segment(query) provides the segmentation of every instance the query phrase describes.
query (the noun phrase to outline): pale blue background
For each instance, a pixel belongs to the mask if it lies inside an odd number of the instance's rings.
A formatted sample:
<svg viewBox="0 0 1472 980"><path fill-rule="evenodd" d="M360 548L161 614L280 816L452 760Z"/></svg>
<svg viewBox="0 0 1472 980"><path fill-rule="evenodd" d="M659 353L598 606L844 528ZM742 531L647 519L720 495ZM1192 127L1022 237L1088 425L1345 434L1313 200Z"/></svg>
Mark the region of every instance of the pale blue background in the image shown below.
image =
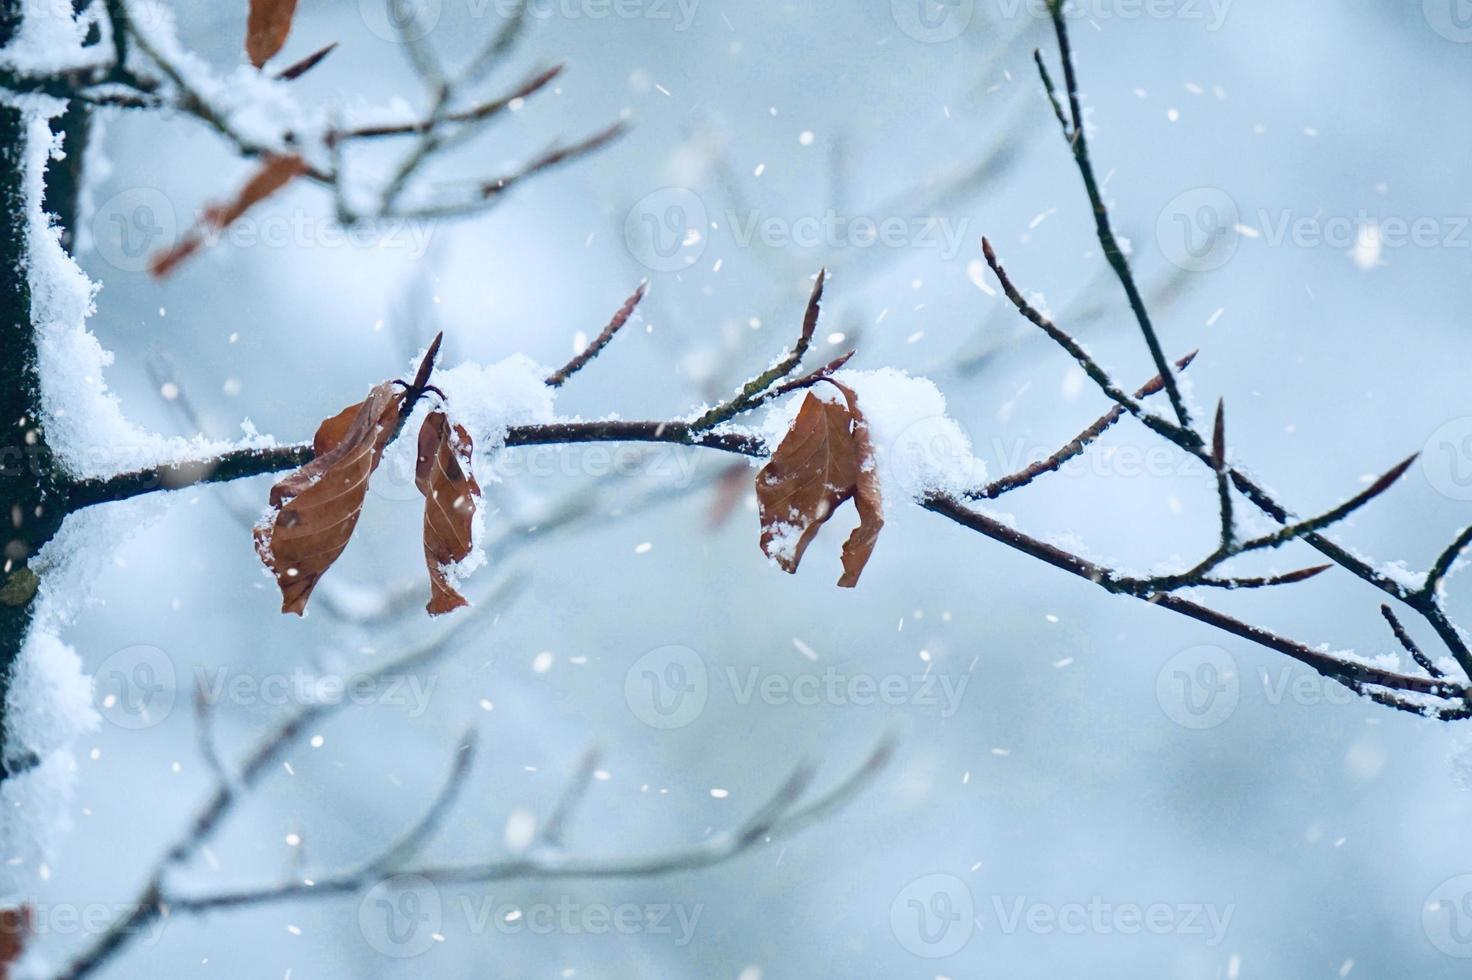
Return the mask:
<svg viewBox="0 0 1472 980"><path fill-rule="evenodd" d="M355 898L171 922L159 946L133 950L106 975L248 977L590 977L761 976L1333 978L1465 977L1468 963L1440 952L1423 929L1423 902L1443 881L1472 871L1472 798L1455 780L1460 730L1340 698L1331 685L1276 698L1302 672L1278 656L1072 579L920 512L895 514L857 591L837 591L837 534L824 535L795 579L765 564L750 508L710 531L706 488L655 508L595 521L519 553L532 588L435 672L435 701L422 718L388 706L345 713L243 810L206 864L180 879L194 889L273 880L291 867L285 833L302 834L309 868L348 865L411 820L440 778L454 734L470 721L482 732L482 763L433 855L463 859L498 854L512 809L546 811L584 744L599 742L610 779L595 783L568 843L576 852L621 854L691 842L736 823L806 754L837 779L888 726L902 734L896 763L858 801L819 828L708 871L642 882L497 885L497 901L700 905L696 936L499 935L446 915L445 942L407 961L381 957L363 940ZM551 365L569 356L574 331L594 332L644 274L654 281L643 319L564 392L564 412L669 418L710 396L697 379L712 362L728 384L773 356L797 326L806 274L835 264L823 329L860 337L858 367L893 365L934 376L995 473L1015 452L1052 448L1103 410L1099 395L1066 382L1070 364L967 279L987 233L1025 290L1043 292L1058 315L1101 301L1106 315L1076 328L1127 384L1150 373L1142 345L1099 257L1082 188L1037 85L1030 48L1056 49L1027 6L978 2L961 37L924 44L903 32L887 2L700 3L685 31L671 18L542 17L492 89L538 62L568 60L566 77L458 156L444 176L482 177L631 110L634 132L601 156L520 188L497 212L436 231L427 324L447 330L447 360L525 352ZM1143 282L1155 289L1170 276L1156 221L1181 192L1213 187L1233 198L1247 226L1291 216L1466 217L1472 46L1438 34L1420 5L1235 2L1216 31L1207 17L1096 16L1072 21L1100 171ZM1203 350L1189 376L1198 405L1226 396L1233 452L1300 510L1326 508L1472 410L1466 377L1472 233L1456 243L1385 250L1383 266L1363 271L1342 249L1244 238L1221 269L1193 275L1156 316L1170 351ZM107 378L136 419L181 432L146 365L159 354L220 436L248 414L262 430L293 440L404 363L398 304L416 264L404 250L224 245L161 285L90 254L83 264L104 286L92 327L119 359ZM217 501L263 507L268 481L184 493L121 550L71 637L90 669L131 644L159 646L186 677L197 666L261 675L426 635L425 621L348 634L325 618L283 619L242 528ZM122 902L206 788L184 696L162 725L139 732L107 725L83 746L75 828L40 898L43 903ZM1201 555L1216 534L1211 481L1166 455L1153 476L1085 469L1008 499L1004 507L1036 534L1074 534L1091 553L1135 567ZM734 206L792 222L830 207L837 142L847 147L840 211L879 219L903 212L891 202L1005 145L1006 165L938 212L964 230L961 249L743 249L722 218ZM246 173L215 137L188 120L131 115L110 121L103 146L115 169L95 197L156 188L184 220ZM723 669L812 672L794 637L846 673L891 674L973 672L955 716L928 707L738 704ZM422 100L402 56L349 5L304 3L283 60L338 39L342 47L299 86L305 100ZM1392 648L1372 589L1335 572L1271 595L1212 597L1221 606L1312 642L1371 654ZM1424 569L1472 508L1439 492L1446 472L1422 469L1335 534L1370 555ZM1061 905L1102 902L1231 907L1227 935L1004 932L992 901ZM687 273L649 272L625 248L625 216L644 195L683 182L721 225ZM711 668L708 706L688 727L656 732L625 703L625 673L642 654L673 643L694 649ZM910 881L939 872L964 880L984 924L956 954L918 957L891 926L891 908ZM1180 651L1219 645L1240 670L1240 701L1223 723L1199 731L1177 724L1157 696L1157 678ZM335 577L359 583L420 576L414 501L380 493ZM195 3L180 11L185 39L221 68L237 63L243 13ZM464 58L495 25L486 5L444 0L431 42ZM222 707L223 741L236 752L275 715L269 707ZM270 206L318 221L331 213L323 192L299 187ZM502 506L575 484L556 478L495 488ZM692 145L720 146L738 191L697 166ZM959 356L1016 335L982 373L957 376ZM1125 455L1154 445L1141 430L1122 428L1107 441ZM1469 614L1466 582L1452 580L1452 608Z"/></svg>

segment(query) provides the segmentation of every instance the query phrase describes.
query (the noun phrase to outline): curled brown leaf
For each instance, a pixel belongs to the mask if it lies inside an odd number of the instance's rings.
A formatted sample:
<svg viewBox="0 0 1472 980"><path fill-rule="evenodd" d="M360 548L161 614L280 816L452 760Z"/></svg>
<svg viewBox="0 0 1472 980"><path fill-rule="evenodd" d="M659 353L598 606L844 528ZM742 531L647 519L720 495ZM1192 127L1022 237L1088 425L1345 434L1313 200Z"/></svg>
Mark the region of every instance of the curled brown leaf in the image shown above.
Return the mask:
<svg viewBox="0 0 1472 980"><path fill-rule="evenodd" d="M247 28L246 51L253 66L259 69L282 48L288 36L298 0L250 0Z"/></svg>
<svg viewBox="0 0 1472 980"><path fill-rule="evenodd" d="M431 615L444 614L468 603L449 582L445 568L465 560L472 550L472 525L480 489L470 470L473 441L463 426L451 424L444 412L434 411L426 417L419 432L416 468L416 485L425 497L423 547L431 585L431 596L426 608Z"/></svg>
<svg viewBox="0 0 1472 980"><path fill-rule="evenodd" d="M282 611L302 614L317 582L344 550L359 518L370 479L399 424L399 412L404 396L390 381L375 386L365 400L322 422L314 439L315 458L271 487L270 502L275 512L253 532L258 555L275 576L283 596Z"/></svg>
<svg viewBox="0 0 1472 980"><path fill-rule="evenodd" d="M786 571L794 574L809 544L838 507L852 498L861 520L844 544L842 556L844 572L838 583L840 587L855 587L883 526L882 499L866 423L858 407L856 395L850 388L830 379L824 379L842 394L842 402L827 399L809 391L792 425L767 464L758 472L756 484L761 530L760 548Z"/></svg>

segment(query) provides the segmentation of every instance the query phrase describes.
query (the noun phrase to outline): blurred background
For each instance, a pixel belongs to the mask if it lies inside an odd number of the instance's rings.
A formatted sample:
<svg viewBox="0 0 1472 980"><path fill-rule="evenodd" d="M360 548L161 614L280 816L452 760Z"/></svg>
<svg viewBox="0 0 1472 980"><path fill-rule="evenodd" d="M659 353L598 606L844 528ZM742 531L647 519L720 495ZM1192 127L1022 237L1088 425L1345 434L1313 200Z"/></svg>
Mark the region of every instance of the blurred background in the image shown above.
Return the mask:
<svg viewBox="0 0 1472 980"><path fill-rule="evenodd" d="M493 484L490 563L467 588L483 607L411 693L340 711L254 793L178 888L196 893L345 868L388 843L431 799L467 724L484 749L462 799L427 856L466 861L509 854L528 815L545 818L587 745L599 746L601 771L566 836L572 854L616 857L693 844L740 824L804 757L821 762L820 786L844 776L886 730L900 737L897 758L853 804L813 829L706 870L635 881L509 883L439 890L430 930L385 939L362 895L174 920L113 963L106 976L336 977L1026 977L1173 978L1464 977L1472 951L1472 751L1461 729L1374 707L1272 653L1064 575L914 508L897 507L858 589L837 590L839 526L825 531L794 578L763 559L748 471L735 497L716 453L508 450ZM350 242L335 234L329 194L293 186L163 284L143 272L135 207L149 201L159 248L251 170L193 119L138 113L111 117L94 152L86 271L103 286L91 328L118 357L107 378L133 419L163 432L234 437L243 418L284 441L298 441L445 330L444 365L524 354L556 367L596 332L642 277L652 282L638 319L558 396L562 415L672 418L720 397L792 342L815 270L833 269L813 364L856 346L855 368L897 367L934 378L994 476L1058 447L1108 406L1062 353L1029 332L980 269L980 236L990 236L1011 274L1129 386L1153 370L1096 242L1085 195L1035 75L1033 47L1058 64L1041 4L1004 0L735 3L731 0L542 0L519 47L483 90L495 95L536 66L568 62L554 86L442 161L435 180L480 180L623 117L632 131L601 154L521 185L496 209L467 221L389 226ZM1097 167L1170 354L1203 351L1187 375L1199 416L1224 396L1232 453L1302 514L1326 509L1417 449L1422 464L1334 536L1375 560L1422 571L1472 513L1469 159L1472 135L1453 108L1472 78L1472 25L1458 0L1380 6L1231 0L1090 0L1069 14ZM159 667L165 696L144 716L103 705L104 726L82 746L74 830L49 871L38 909L126 903L210 786L188 707L196 677L244 680L215 710L222 751L235 758L293 704L263 691L295 671L354 673L446 630L423 617L418 495L407 472L380 472L358 533L304 620L285 617L249 543L271 479L192 489L146 503L69 637L107 697L142 660ZM1129 569L1191 563L1216 543L1213 481L1135 426L1119 425L1084 462L993 505L1029 531ZM296 84L300 101L359 119L386 105L421 113L429 101L376 1L305 3L279 62L340 42L328 60ZM1374 590L1337 571L1274 593L1207 597L1219 607L1328 649L1392 653ZM494 0L432 0L419 8L426 40L451 66L472 57L506 14ZM179 8L181 39L223 73L240 62L244 4ZM640 909L637 929L521 928L534 908L614 909ZM350 161L368 189L392 173L402 143ZM88 937L57 920L45 942L58 959ZM1304 548L1251 567L1282 570L1316 563ZM694 696L671 715L667 679L689 678ZM1452 610L1472 617L1464 581L1452 579ZM883 704L854 693L870 682L898 693Z"/></svg>

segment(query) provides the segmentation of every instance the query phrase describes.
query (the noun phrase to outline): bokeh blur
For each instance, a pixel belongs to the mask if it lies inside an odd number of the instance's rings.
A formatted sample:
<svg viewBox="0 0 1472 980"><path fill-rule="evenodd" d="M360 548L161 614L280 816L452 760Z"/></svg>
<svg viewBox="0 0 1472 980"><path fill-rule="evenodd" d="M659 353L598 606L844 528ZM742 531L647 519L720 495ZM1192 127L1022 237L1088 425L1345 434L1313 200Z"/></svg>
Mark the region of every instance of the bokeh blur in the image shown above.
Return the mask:
<svg viewBox="0 0 1472 980"><path fill-rule="evenodd" d="M694 844L739 824L805 756L821 762L819 785L842 777L887 729L899 734L897 758L850 806L804 833L705 870L640 880L505 882L437 890L410 943L370 929L372 895L177 918L108 967L107 977L729 977L1449 978L1465 976L1472 953L1472 751L1461 729L1370 705L1275 654L1069 577L922 511L897 509L857 590L837 590L839 528L827 530L794 577L763 558L749 482L729 518L712 522L725 456L668 450L623 463L605 447L507 451L488 495L499 537L469 594L519 582L410 687L339 713L250 796L206 857L178 873L181 890L206 891L349 866L394 838L436 791L461 730L474 724L484 752L429 856L460 861L508 854L508 827L548 813L586 746L598 745L602 770L566 835L570 853L615 857ZM163 432L236 436L241 419L290 442L407 364L435 330L446 332L444 364L525 354L555 367L648 276L641 317L558 396L562 415L673 418L720 396L791 342L813 272L833 269L814 363L856 346L855 368L899 367L934 379L994 475L1059 446L1108 406L1071 363L1015 316L978 260L985 233L1015 276L1128 385L1154 373L1116 282L1107 277L1078 175L1036 78L1032 49L1058 65L1042 4L1018 0L538 0L525 39L484 90L508 87L532 67L566 61L565 75L433 172L449 184L504 173L548 146L627 117L632 131L601 154L525 183L483 216L343 240L320 188L291 187L162 284L140 261L243 179L251 167L193 119L142 113L110 116L94 153L86 271L102 286L91 328L117 357L106 378L132 418ZM1412 451L1426 452L1404 482L1333 534L1374 560L1422 570L1472 514L1469 156L1472 136L1455 106L1472 79L1472 24L1459 0L1373 5L1222 0L1088 0L1069 7L1096 165L1171 354L1202 350L1187 376L1196 406L1225 399L1233 455L1303 514L1332 506ZM361 615L423 576L413 481L383 472L329 594L341 614L283 617L247 533L271 480L195 488L148 502L68 637L105 693L147 661L169 693L144 720L114 709L82 748L73 827L37 908L113 907L128 900L211 785L189 710L196 679L229 685L214 718L225 755L236 757L292 705L296 672L353 671L438 635L412 591L406 615ZM1030 531L1131 569L1193 562L1216 542L1213 480L1137 426L1120 425L1080 464L992 505ZM338 50L297 84L300 100L359 116L382 104L429 102L377 0L334 4L302 2L282 64L335 40ZM1289 589L1208 597L1221 608L1328 649L1392 653L1376 591L1338 570ZM470 58L505 15L497 0L431 0L419 7L426 39L448 64ZM222 70L239 62L245 5L198 4L178 7L183 42ZM353 160L366 188L390 174L402 143ZM56 956L88 939L57 918L48 940ZM1451 610L1472 618L1465 580L1451 579ZM1305 548L1256 567L1314 565ZM597 927L627 906L630 928Z"/></svg>

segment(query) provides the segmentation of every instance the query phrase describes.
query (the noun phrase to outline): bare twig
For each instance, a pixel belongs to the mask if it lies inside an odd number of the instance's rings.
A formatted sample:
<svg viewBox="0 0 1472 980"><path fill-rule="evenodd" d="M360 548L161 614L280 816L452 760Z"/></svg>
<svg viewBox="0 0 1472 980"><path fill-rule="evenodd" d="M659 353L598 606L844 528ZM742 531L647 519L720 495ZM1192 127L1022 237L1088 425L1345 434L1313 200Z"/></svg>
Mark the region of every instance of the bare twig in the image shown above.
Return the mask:
<svg viewBox="0 0 1472 980"><path fill-rule="evenodd" d="M1177 426L1144 410L1142 406L1119 388L1108 374L1077 341L1038 310L1021 294L998 260L989 240L985 236L982 240L984 258L1002 286L1006 296L1022 315L1041 329L1071 356L1103 392L1125 410L1152 429L1164 435L1168 433L1173 440L1179 438ZM1168 377L1161 374L1163 381Z"/></svg>
<svg viewBox="0 0 1472 980"><path fill-rule="evenodd" d="M596 746L591 746L584 751L572 776L552 812L541 828L540 839L545 846L554 848L562 846L564 833L575 811L584 798L600 764L601 752Z"/></svg>
<svg viewBox="0 0 1472 980"><path fill-rule="evenodd" d="M1224 553L1231 553L1234 544L1235 530L1230 472L1226 460L1224 408L1224 400L1219 400L1214 422L1212 445L1212 463L1217 483L1220 519L1220 541L1219 550Z"/></svg>
<svg viewBox="0 0 1472 980"><path fill-rule="evenodd" d="M776 793L734 832L717 835L703 843L684 848L625 858L575 858L549 852L469 864L426 865L402 868L397 873L419 877L433 884L484 883L515 879L596 879L652 877L698 869L729 861L768 840L791 835L843 806L877 776L894 752L894 739L886 736L865 760L830 790L800 807L792 789L806 787L803 766L782 782ZM195 896L170 895L171 913L195 913L358 892L376 883L378 878L355 869L347 872L314 877L311 884L293 881L272 886ZM760 834L751 833L758 825L765 830Z"/></svg>
<svg viewBox="0 0 1472 980"><path fill-rule="evenodd" d="M1048 0L1063 66L1071 124L1064 127L1093 210L1098 238L1107 260L1119 279L1159 374L1163 377L1166 390L1177 419L1183 429L1190 431L1191 418L1129 265L1128 261L1113 232L1108 210L1103 200L1090 158L1087 138L1073 58L1063 7L1063 0ZM1065 121L1051 82L1044 68L1043 78L1061 124ZM1044 63L1039 56L1036 63L1042 68Z"/></svg>
<svg viewBox="0 0 1472 980"><path fill-rule="evenodd" d="M1402 476L1418 458L1418 454L1414 454L1377 479L1365 490L1341 504L1318 516L1291 524L1273 533L1250 540L1240 547L1241 552L1277 547L1285 543L1308 536L1343 520L1359 509L1385 492Z"/></svg>
<svg viewBox="0 0 1472 980"><path fill-rule="evenodd" d="M1439 601L1439 591L1444 580L1462 554L1472 542L1472 526L1463 529L1437 558L1427 575L1421 593L1423 597L1429 601Z"/></svg>
<svg viewBox="0 0 1472 980"><path fill-rule="evenodd" d="M202 758L218 782L221 789L228 793L235 782L220 760L214 738L212 721L213 709L203 679L199 679L196 685L194 703L198 749Z"/></svg>
<svg viewBox="0 0 1472 980"><path fill-rule="evenodd" d="M968 492L967 499L994 499L1004 494L1027 485L1042 476L1058 470L1072 459L1080 455L1094 442L1123 417L1125 409L1116 405L1053 454L1022 469ZM1136 400L1143 399L1158 393L1164 386L1159 375L1133 393ZM1177 369L1184 371L1199 353L1194 351L1175 362Z"/></svg>
<svg viewBox="0 0 1472 980"><path fill-rule="evenodd" d="M1406 630L1389 605L1382 604L1380 608L1383 616L1391 628L1396 638L1417 663L1424 670L1433 678L1443 678L1444 674L1421 650Z"/></svg>
<svg viewBox="0 0 1472 980"><path fill-rule="evenodd" d="M398 867L417 856L421 849L432 839L459 795L474 761L477 744L477 734L471 729L465 732L457 742L453 756L451 769L441 789L418 820L385 849L363 865L364 872L374 874L392 873Z"/></svg>
<svg viewBox="0 0 1472 980"><path fill-rule="evenodd" d="M499 114L513 103L535 94L557 77L564 69L564 65L555 65L533 74L507 94L467 109L444 113L439 122L459 124L482 122ZM414 122L359 126L351 128L331 130L331 137L337 141L373 139L387 137L421 134L430 128L430 120L426 118Z"/></svg>
<svg viewBox="0 0 1472 980"><path fill-rule="evenodd" d="M644 296L649 282L644 279L595 339L575 355L572 359L546 379L546 385L553 387L559 387L596 357L611 341L621 328L625 325Z"/></svg>
<svg viewBox="0 0 1472 980"><path fill-rule="evenodd" d="M333 41L277 73L276 78L283 81L294 81L313 69L338 47L338 42Z"/></svg>
<svg viewBox="0 0 1472 980"><path fill-rule="evenodd" d="M462 72L458 84L462 86L474 85L492 71L509 53L523 34L526 24L526 16L529 0L518 0L516 6L500 29L495 33L486 46Z"/></svg>
<svg viewBox="0 0 1472 980"><path fill-rule="evenodd" d="M757 398L775 383L788 375L799 365L813 338L819 318L827 270L822 268L817 275L806 308L799 337L795 346L769 368L747 381L731 399L706 411L689 424L689 430L694 433L704 432L729 420L753 406Z"/></svg>

